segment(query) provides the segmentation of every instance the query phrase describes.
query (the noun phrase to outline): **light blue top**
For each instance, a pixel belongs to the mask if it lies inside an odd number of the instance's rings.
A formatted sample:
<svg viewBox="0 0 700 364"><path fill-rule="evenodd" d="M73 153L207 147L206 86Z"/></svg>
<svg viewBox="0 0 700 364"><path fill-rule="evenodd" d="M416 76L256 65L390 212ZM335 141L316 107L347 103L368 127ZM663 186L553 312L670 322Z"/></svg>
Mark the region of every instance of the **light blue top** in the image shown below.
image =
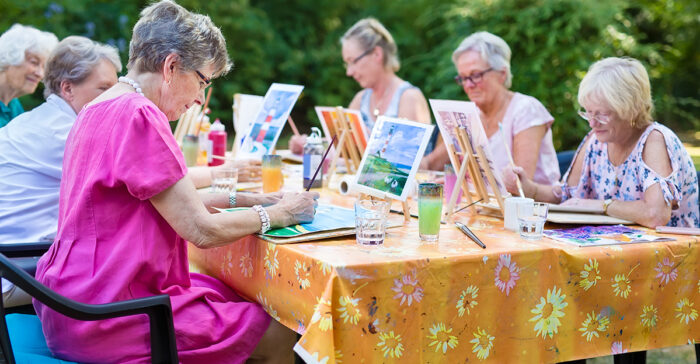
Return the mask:
<svg viewBox="0 0 700 364"><path fill-rule="evenodd" d="M368 88L364 90L361 101L360 111L364 122L367 128L367 130L371 132L375 122L373 115L370 109L370 101L373 90ZM402 94L407 90L416 87L404 80L403 83L398 87L393 96L390 103L387 108L385 113L383 115L390 117L398 117L399 105Z"/></svg>

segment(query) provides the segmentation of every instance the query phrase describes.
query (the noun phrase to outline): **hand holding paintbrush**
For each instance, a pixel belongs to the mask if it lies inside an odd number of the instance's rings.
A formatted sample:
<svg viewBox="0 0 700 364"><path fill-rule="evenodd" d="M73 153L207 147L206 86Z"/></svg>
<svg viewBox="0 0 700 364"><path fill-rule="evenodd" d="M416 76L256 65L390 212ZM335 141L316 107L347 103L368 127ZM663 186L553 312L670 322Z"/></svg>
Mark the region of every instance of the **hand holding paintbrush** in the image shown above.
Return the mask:
<svg viewBox="0 0 700 364"><path fill-rule="evenodd" d="M501 133L501 138L504 144L507 156L508 156L511 167L514 169L515 165L510 149L507 144L505 135L503 135L503 132L502 123L499 123L499 130ZM519 175L515 173L516 182L518 190L518 192L521 197L525 197Z"/></svg>

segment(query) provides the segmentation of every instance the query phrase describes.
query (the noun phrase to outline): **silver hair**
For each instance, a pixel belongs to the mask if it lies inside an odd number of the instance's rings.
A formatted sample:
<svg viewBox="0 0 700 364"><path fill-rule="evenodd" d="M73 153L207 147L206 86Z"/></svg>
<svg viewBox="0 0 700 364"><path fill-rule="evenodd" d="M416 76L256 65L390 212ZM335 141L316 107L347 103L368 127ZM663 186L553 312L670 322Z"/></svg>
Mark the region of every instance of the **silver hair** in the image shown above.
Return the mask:
<svg viewBox="0 0 700 364"><path fill-rule="evenodd" d="M501 38L489 32L482 31L472 34L464 39L452 54L452 60L456 67L458 58L465 52L470 51L475 51L479 53L482 59L488 63L490 67L496 70L504 70L507 76L504 85L506 88L510 88L512 83L512 76L510 63L511 55L511 51L507 43Z"/></svg>
<svg viewBox="0 0 700 364"><path fill-rule="evenodd" d="M185 70L198 70L210 65L214 66L214 78L225 74L232 68L232 63L228 56L225 40L219 28L215 26L209 17L204 15L193 13L172 1L168 0L162 0L145 8L133 29L132 39L130 43L128 69L135 69L139 72L159 72L167 56L173 53L177 55L180 62Z"/></svg>
<svg viewBox="0 0 700 364"><path fill-rule="evenodd" d="M79 36L69 36L60 42L49 56L46 68L45 76L43 81L45 85L44 96L48 97L51 93L60 95L61 85L61 81L68 81L74 84L79 84L85 80L99 63L103 60L107 60L113 64L118 72L121 71L122 66L117 49L114 47L95 42L85 37Z"/></svg>
<svg viewBox="0 0 700 364"><path fill-rule="evenodd" d="M341 43L351 39L356 40L364 50L369 50L379 46L383 51L384 56L383 61L384 67L395 72L399 70L400 66L400 62L398 56L397 46L393 38L387 29L377 20L373 18L363 18L356 23L341 37Z"/></svg>
<svg viewBox="0 0 700 364"><path fill-rule="evenodd" d="M58 42L57 38L53 33L42 31L30 26L26 26L19 24L15 24L0 36L0 71L4 71L7 67L21 64L25 59L25 52L30 52L39 54L45 59Z"/></svg>

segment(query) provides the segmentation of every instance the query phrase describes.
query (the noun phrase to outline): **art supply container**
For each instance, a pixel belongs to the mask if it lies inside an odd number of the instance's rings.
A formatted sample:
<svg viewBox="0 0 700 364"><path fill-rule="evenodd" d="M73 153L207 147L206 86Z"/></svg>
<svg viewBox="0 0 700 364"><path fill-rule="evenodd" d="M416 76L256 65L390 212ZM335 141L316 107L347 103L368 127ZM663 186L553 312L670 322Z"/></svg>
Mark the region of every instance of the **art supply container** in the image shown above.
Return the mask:
<svg viewBox="0 0 700 364"><path fill-rule="evenodd" d="M536 202L531 206L524 204L518 205L518 220L519 226L518 230L521 238L531 240L540 240L543 235L543 228L547 218L549 204L545 203Z"/></svg>
<svg viewBox="0 0 700 364"><path fill-rule="evenodd" d="M262 172L263 192L267 193L280 191L283 185L282 163L282 159L280 155L264 155L262 158Z"/></svg>
<svg viewBox="0 0 700 364"><path fill-rule="evenodd" d="M213 158L214 155L225 157L227 146L227 134L225 130L225 126L221 123L219 119L216 119L212 125L209 133L208 138L211 144L212 150L211 154L208 159L209 160L208 165L213 166L224 164L225 160L217 158Z"/></svg>
<svg viewBox="0 0 700 364"><path fill-rule="evenodd" d="M386 222L389 212L390 206L389 202L380 200L360 200L355 203L356 240L359 245L379 245L383 244L385 238Z"/></svg>
<svg viewBox="0 0 700 364"><path fill-rule="evenodd" d="M317 127L312 127L312 134L308 137L303 149L303 188L307 189L310 184L312 188L321 188L323 184L323 171L319 170L315 180L313 177L322 161L324 150L320 131Z"/></svg>
<svg viewBox="0 0 700 364"><path fill-rule="evenodd" d="M504 202L505 207L504 216L504 227L507 229L515 232L518 231L518 206L523 204L527 206L531 207L534 202L534 200L530 198L520 197L514 197L507 197Z"/></svg>
<svg viewBox="0 0 700 364"><path fill-rule="evenodd" d="M422 241L433 242L437 241L439 233L442 213L443 197L443 185L434 183L422 183L418 185L418 204L419 226L419 236Z"/></svg>

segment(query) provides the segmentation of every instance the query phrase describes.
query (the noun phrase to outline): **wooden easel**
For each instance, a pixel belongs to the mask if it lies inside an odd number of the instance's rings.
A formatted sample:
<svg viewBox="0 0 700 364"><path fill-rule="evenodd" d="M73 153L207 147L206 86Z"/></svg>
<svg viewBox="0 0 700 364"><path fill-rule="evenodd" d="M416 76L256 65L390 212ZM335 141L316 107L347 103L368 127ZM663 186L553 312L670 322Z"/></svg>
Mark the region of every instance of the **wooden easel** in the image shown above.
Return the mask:
<svg viewBox="0 0 700 364"><path fill-rule="evenodd" d="M449 201L446 210L445 216L446 220L450 220L454 212L456 201L460 188L463 190L469 204L473 202L470 189L466 180L465 175L468 170L475 188L475 194L486 203L490 202L491 198L486 187L484 176L485 175L494 195L502 215L504 211L504 203L494 177L483 150L479 145L472 146L465 127L455 127L455 131L461 152L457 152L452 144L447 147L452 149L453 156L455 154L454 168L457 174L457 178ZM473 204L470 208L473 213L476 213L476 208Z"/></svg>
<svg viewBox="0 0 700 364"><path fill-rule="evenodd" d="M410 213L410 209L408 203L408 198L404 201L396 200L401 202L402 206L402 209L404 217L404 224L409 224L411 216ZM383 198L379 198L371 195L365 194L360 194L360 199L364 199L375 200L385 201L389 203L389 209L393 203L394 199L390 197L386 196Z"/></svg>
<svg viewBox="0 0 700 364"><path fill-rule="evenodd" d="M327 176L329 181L335 173L338 159L342 157L344 159L348 174L355 174L359 172L359 168L364 150L355 140L352 127L346 116L343 107L337 106L336 111L337 118L333 122L335 129L335 134L338 140L335 154L333 156ZM332 138L333 134L326 137Z"/></svg>

